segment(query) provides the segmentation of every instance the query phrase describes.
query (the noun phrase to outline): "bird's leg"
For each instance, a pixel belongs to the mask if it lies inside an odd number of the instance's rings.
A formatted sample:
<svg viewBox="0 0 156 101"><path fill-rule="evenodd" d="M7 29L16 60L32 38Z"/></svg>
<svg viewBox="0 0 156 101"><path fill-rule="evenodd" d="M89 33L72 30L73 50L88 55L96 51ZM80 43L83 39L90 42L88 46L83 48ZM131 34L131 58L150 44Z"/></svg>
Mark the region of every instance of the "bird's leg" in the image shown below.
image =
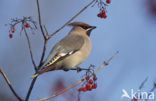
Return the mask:
<svg viewBox="0 0 156 101"><path fill-rule="evenodd" d="M79 67L75 67L77 68L73 68L69 70L77 70L75 71L79 72L83 70L85 70L89 71L90 69L83 68Z"/></svg>

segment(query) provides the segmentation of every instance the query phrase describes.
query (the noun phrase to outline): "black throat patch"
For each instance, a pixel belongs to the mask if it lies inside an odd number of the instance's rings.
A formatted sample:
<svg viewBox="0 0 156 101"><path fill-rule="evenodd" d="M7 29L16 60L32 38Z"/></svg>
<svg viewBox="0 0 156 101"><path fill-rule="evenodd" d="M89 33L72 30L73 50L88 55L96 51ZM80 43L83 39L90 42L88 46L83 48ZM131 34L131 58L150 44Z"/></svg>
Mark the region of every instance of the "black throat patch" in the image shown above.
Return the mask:
<svg viewBox="0 0 156 101"><path fill-rule="evenodd" d="M88 30L87 33L87 34L90 38L91 31L93 30Z"/></svg>

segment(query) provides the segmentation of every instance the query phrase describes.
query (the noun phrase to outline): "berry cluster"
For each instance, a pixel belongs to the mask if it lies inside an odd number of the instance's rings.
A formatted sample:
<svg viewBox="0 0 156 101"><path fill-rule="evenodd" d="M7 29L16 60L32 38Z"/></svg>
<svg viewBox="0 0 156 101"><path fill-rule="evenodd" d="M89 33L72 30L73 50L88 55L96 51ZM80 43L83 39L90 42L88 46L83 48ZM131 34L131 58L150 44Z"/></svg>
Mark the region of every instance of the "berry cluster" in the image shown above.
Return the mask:
<svg viewBox="0 0 156 101"><path fill-rule="evenodd" d="M10 32L12 33L9 34L9 38L13 38L13 34L15 31L15 27L12 27ZM29 28L31 26L28 24L23 25L26 27L24 28Z"/></svg>
<svg viewBox="0 0 156 101"><path fill-rule="evenodd" d="M78 90L79 92L83 91L83 92L87 91L91 91L92 89L96 89L97 87L97 82L96 84L97 76L96 78L95 74L91 80L89 76L87 76L85 77L86 83L85 81L84 86L79 88Z"/></svg>
<svg viewBox="0 0 156 101"><path fill-rule="evenodd" d="M107 5L111 3L111 0L106 0L106 2L103 2L102 0L98 0L96 1L98 4L99 9L100 7L100 13L96 15L100 18L102 18L106 19L107 18L106 11L106 6L109 6Z"/></svg>
<svg viewBox="0 0 156 101"><path fill-rule="evenodd" d="M14 34L16 30L15 27L16 26L20 24L21 24L22 28L21 31L21 33L23 29L26 28L36 29L37 27L36 26L36 22L31 19L33 18L29 17L23 17L23 19L19 19L15 18L17 19L12 19L10 26L9 34L10 32L9 37L9 38L13 38L13 32ZM36 28L31 27L29 23L30 23Z"/></svg>
<svg viewBox="0 0 156 101"><path fill-rule="evenodd" d="M106 11L105 10L101 10L101 12L97 15L98 17L106 19L107 18Z"/></svg>

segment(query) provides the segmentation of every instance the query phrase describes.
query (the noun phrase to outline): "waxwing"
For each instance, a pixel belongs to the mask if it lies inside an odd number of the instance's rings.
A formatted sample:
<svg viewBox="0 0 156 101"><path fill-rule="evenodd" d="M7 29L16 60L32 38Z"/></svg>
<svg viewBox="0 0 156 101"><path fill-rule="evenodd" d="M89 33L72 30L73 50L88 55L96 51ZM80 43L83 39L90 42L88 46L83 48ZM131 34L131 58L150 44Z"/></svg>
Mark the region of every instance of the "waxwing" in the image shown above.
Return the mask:
<svg viewBox="0 0 156 101"><path fill-rule="evenodd" d="M91 26L83 22L74 22L70 24L69 25L73 27L67 36L65 37L54 46L51 51L48 57L41 67L37 74L36 74L33 76L32 77L34 78L41 74L49 71L58 70L64 70L66 71L71 69L77 66L82 63L82 62L86 60L87 56L88 57L91 50L91 45L90 34L92 30L96 28L95 26Z"/></svg>

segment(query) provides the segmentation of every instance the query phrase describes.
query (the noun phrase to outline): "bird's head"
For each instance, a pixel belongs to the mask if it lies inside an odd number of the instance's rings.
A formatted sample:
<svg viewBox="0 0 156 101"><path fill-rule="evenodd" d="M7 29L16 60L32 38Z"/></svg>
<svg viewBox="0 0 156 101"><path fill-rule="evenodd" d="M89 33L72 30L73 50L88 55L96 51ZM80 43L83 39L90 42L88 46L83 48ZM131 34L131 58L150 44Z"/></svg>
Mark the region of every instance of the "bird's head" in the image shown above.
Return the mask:
<svg viewBox="0 0 156 101"><path fill-rule="evenodd" d="M72 27L77 29L78 30L86 32L84 33L87 34L89 37L91 32L91 31L97 27L95 26L90 26L90 25L83 22L74 22L69 24L70 26L74 26Z"/></svg>

